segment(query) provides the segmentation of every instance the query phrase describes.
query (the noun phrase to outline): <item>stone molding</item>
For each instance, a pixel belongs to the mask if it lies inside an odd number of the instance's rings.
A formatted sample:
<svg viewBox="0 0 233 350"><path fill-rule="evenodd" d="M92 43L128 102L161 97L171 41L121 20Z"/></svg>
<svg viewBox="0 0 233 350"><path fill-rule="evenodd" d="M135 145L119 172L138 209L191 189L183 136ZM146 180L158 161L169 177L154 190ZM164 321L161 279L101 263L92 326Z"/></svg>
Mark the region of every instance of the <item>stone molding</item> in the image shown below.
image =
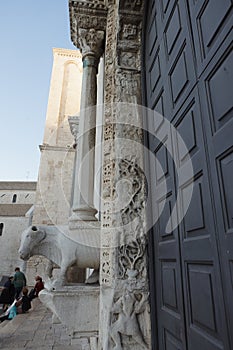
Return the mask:
<svg viewBox="0 0 233 350"><path fill-rule="evenodd" d="M62 151L66 152L69 151L74 152L73 145L67 145L66 147L58 146L53 146L46 144L41 144L43 145L39 145L40 152L41 151Z"/></svg>
<svg viewBox="0 0 233 350"><path fill-rule="evenodd" d="M81 58L82 56L80 52L81 51L76 50L72 50L60 48L53 48L53 52L54 56L56 54L60 56L70 57L75 58Z"/></svg>
<svg viewBox="0 0 233 350"><path fill-rule="evenodd" d="M23 190L32 191L36 190L37 184L37 182L35 181L0 181L0 190Z"/></svg>

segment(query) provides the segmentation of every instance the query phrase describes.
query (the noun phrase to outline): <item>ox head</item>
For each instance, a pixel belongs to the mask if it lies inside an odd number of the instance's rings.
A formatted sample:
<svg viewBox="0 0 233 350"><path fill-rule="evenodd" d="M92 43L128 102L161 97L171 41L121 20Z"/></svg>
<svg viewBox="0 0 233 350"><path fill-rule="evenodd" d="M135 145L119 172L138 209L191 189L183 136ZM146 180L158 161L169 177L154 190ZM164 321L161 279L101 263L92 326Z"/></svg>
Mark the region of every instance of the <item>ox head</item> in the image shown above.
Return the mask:
<svg viewBox="0 0 233 350"><path fill-rule="evenodd" d="M32 226L23 231L21 238L21 242L19 250L20 259L27 260L33 255L33 249L45 238L46 234L45 230L35 227L37 226Z"/></svg>

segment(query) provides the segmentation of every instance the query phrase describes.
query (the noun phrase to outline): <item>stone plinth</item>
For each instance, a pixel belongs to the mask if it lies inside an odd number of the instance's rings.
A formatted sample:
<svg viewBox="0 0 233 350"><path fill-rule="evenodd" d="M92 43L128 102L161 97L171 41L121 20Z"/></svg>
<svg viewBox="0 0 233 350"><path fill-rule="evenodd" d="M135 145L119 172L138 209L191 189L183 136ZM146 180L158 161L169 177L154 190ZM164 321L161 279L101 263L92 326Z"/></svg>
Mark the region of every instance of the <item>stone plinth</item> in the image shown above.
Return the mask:
<svg viewBox="0 0 233 350"><path fill-rule="evenodd" d="M87 338L97 337L99 329L99 286L89 286L82 284L79 285L65 286L55 291L50 291L44 290L40 292L39 298L68 329L75 343L75 339L84 337Z"/></svg>

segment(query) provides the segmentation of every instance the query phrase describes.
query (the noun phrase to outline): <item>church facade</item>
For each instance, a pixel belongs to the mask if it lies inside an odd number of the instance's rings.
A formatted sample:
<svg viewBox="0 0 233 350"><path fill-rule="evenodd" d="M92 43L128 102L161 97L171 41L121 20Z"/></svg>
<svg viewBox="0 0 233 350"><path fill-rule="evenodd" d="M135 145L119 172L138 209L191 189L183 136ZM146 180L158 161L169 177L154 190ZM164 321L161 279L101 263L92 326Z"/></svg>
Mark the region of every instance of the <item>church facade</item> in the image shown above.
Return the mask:
<svg viewBox="0 0 233 350"><path fill-rule="evenodd" d="M102 145L103 153L102 178L100 289L99 349L221 349L229 350L233 345L232 265L233 257L232 226L232 199L233 195L230 177L232 170L232 7L231 1L141 0L78 1L70 0L71 39L82 55L86 92L96 86L94 81L100 57L104 60L103 131ZM89 221L94 212L89 201L85 214ZM86 101L86 108L92 106L90 102Z"/></svg>
<svg viewBox="0 0 233 350"><path fill-rule="evenodd" d="M41 160L33 221L33 225L44 225L45 230L58 229L63 224L64 236L76 244L85 245L85 253L99 247L98 267L99 273L99 285L63 285L42 293L41 298L52 310L56 318L72 329L73 343L81 346L82 340L90 350L131 349L173 350L178 349L193 350L220 349L229 350L233 347L232 331L233 327L232 268L233 255L232 192L231 180L232 166L232 110L232 4L230 0L219 1L155 0L69 0L71 40L79 50L53 49L54 60L44 139L41 147Z"/></svg>

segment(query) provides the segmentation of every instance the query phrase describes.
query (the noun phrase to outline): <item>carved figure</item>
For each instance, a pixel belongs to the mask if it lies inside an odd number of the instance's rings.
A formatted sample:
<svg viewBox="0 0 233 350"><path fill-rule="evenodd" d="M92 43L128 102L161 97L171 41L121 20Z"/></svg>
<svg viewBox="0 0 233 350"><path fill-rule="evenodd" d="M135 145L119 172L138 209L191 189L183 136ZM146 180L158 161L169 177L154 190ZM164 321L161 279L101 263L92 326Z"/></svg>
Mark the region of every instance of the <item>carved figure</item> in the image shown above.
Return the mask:
<svg viewBox="0 0 233 350"><path fill-rule="evenodd" d="M137 301L135 294L126 287L125 292L115 303L112 309L112 314L118 314L118 318L113 324L111 331L111 337L115 344L114 350L123 350L122 343L121 334L125 335L130 336L140 345L141 345L142 349L149 349L143 338L143 336L138 322L137 315L138 314L142 313L145 309L147 298L146 296L141 294L141 299Z"/></svg>
<svg viewBox="0 0 233 350"><path fill-rule="evenodd" d="M66 272L69 267L75 264L80 268L93 268L94 270L91 276L87 279L86 283L98 283L99 275L98 271L100 262L100 255L98 247L88 246L86 243L82 242L82 237L76 242L70 239L54 226L33 226L28 228L22 233L21 240L21 244L19 250L20 258L27 261L31 256L38 255L44 256L54 264L60 265L60 272L52 284L53 288L64 285L66 281Z"/></svg>

